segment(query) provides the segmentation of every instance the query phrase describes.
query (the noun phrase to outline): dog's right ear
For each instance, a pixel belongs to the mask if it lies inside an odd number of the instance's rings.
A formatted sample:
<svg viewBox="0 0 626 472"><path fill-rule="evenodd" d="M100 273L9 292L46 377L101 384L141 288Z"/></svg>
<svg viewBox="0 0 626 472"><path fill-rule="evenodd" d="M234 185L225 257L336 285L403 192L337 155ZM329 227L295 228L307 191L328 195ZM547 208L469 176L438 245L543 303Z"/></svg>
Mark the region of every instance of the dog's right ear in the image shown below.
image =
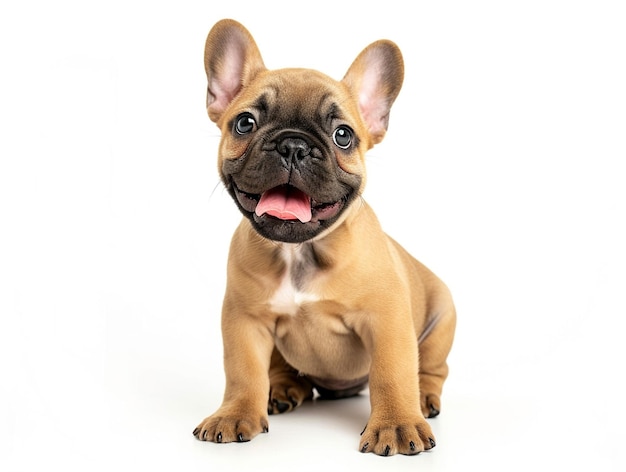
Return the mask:
<svg viewBox="0 0 626 472"><path fill-rule="evenodd" d="M246 28L236 21L229 19L224 19L215 24L207 36L205 47L204 63L208 81L207 98L207 111L211 120L217 122L234 97L238 94L241 89L251 82L258 73L266 69L258 48L252 36Z"/></svg>

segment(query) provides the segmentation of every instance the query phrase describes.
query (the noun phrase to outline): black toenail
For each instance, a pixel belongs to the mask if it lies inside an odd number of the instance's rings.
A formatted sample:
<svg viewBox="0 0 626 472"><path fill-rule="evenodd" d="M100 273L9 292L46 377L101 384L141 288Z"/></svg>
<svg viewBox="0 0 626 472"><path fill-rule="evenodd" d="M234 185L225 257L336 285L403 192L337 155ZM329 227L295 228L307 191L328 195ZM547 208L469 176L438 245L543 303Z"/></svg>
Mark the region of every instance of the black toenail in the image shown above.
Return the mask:
<svg viewBox="0 0 626 472"><path fill-rule="evenodd" d="M433 418L439 415L440 411L435 407L431 404L429 406L429 418Z"/></svg>

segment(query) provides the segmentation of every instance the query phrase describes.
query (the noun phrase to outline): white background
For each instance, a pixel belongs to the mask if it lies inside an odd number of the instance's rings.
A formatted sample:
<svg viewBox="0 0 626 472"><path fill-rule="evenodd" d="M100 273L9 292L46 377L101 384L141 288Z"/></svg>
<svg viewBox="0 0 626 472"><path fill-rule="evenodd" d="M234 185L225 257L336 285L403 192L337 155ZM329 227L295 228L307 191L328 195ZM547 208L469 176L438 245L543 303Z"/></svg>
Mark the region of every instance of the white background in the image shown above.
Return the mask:
<svg viewBox="0 0 626 472"><path fill-rule="evenodd" d="M3 2L0 18L0 469L14 471L53 467L68 470L340 470L475 470L624 470L624 327L625 303L626 14L620 1L476 1L404 2L122 1L56 1ZM378 38L392 38L402 49L406 64L405 84L392 112L387 140L368 154L369 183L365 195L387 230L450 285L460 317L440 417L431 421L439 444L432 452L413 457L381 458L356 451L369 410L368 396L334 403L315 402L291 414L270 418L270 433L245 444L219 445L197 442L191 433L197 423L220 405L223 383L219 321L228 241L240 215L218 182L215 159L219 131L206 117L203 48L208 29L223 16L244 22L256 38L268 67L306 66L340 78L361 49Z"/></svg>

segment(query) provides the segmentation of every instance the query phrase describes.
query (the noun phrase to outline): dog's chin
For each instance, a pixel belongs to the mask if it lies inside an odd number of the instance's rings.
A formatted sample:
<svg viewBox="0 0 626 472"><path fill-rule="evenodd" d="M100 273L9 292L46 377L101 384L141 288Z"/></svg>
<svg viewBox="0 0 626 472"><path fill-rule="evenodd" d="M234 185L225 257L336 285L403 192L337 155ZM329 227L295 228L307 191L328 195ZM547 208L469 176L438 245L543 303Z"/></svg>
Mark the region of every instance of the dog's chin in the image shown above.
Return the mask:
<svg viewBox="0 0 626 472"><path fill-rule="evenodd" d="M249 215L253 226L260 235L268 239L279 242L294 243L302 243L313 239L318 236L331 226L338 219L340 212L335 217L325 220L320 220L303 223L297 220L285 220L265 214L259 216L255 214Z"/></svg>
<svg viewBox="0 0 626 472"><path fill-rule="evenodd" d="M354 198L355 191L351 190L337 200L330 202L319 203L311 197L310 202L310 219L303 221L294 216L276 216L266 213L258 214L257 207L261 198L261 194L253 194L241 191L235 185L231 185L230 191L242 213L249 219L257 232L262 236L273 241L291 243L300 243L312 240L331 227L341 216Z"/></svg>

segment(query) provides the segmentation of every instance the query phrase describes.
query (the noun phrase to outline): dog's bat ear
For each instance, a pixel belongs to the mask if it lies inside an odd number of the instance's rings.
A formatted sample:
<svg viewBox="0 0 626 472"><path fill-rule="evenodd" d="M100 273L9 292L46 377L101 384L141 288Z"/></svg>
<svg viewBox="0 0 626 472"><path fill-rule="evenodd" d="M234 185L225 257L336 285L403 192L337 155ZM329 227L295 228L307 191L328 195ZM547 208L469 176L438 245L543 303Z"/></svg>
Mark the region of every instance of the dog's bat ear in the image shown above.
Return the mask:
<svg viewBox="0 0 626 472"><path fill-rule="evenodd" d="M390 109L402 86L404 75L404 67L402 55L397 45L389 40L380 40L371 44L360 53L348 70L342 81L350 88L357 98L361 115L368 127L372 140L372 144L378 144L384 137L388 126Z"/></svg>
<svg viewBox="0 0 626 472"><path fill-rule="evenodd" d="M215 24L208 35L205 44L204 63L208 81L207 98L207 111L211 120L217 122L226 108L243 87L252 81L258 72L266 69L259 50L252 36L246 28L236 21L229 19L224 19Z"/></svg>

